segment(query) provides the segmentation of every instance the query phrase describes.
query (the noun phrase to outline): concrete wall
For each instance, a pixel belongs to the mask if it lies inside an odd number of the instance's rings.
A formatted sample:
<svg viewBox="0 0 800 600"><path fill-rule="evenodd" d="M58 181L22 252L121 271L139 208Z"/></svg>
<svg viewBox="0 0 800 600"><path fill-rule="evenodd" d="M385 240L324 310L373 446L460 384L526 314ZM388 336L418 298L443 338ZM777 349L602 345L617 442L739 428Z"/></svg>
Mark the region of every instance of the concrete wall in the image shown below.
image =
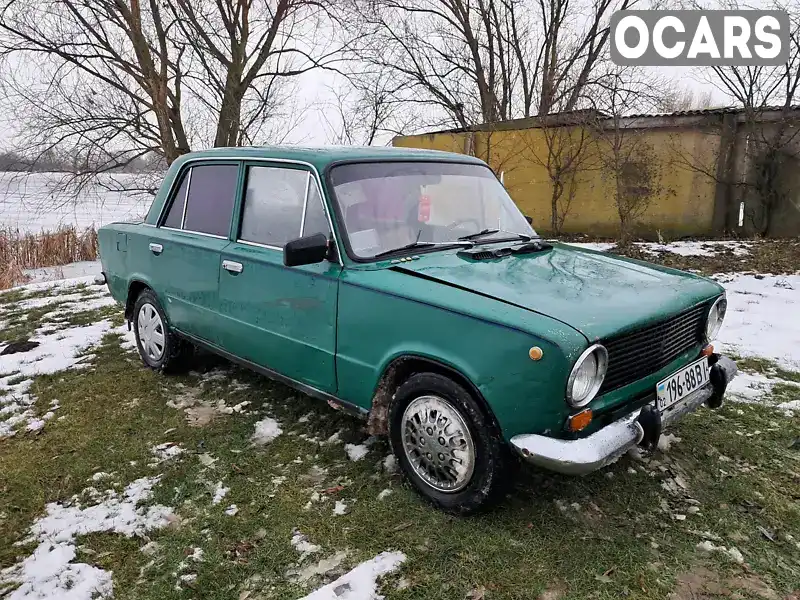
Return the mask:
<svg viewBox="0 0 800 600"><path fill-rule="evenodd" d="M473 154L487 161L497 173L503 172L505 185L522 212L532 217L537 232L551 233L551 202L553 186L546 166L549 148L564 147L566 151L580 147L580 167L576 170L574 197L568 208L562 229L563 233L584 233L600 236L615 236L619 228L619 218L615 202L616 181L608 167L610 140L589 136L576 127L562 127L557 130L537 128L414 135L395 138L394 145ZM638 218L634 231L642 237L655 237L659 231L666 237L711 235L714 226L715 174L720 144L720 132L715 128L686 129L661 127L654 129L632 129L617 133L630 148L626 153L626 159L635 161L654 161L659 165L657 192L649 197L648 206Z"/></svg>

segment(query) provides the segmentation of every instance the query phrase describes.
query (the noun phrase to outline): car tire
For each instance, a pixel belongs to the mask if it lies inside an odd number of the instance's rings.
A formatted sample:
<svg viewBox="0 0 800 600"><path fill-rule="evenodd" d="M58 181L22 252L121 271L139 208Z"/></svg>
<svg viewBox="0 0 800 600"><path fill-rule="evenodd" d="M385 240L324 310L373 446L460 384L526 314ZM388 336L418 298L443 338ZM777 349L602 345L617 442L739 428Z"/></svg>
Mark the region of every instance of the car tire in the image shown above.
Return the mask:
<svg viewBox="0 0 800 600"><path fill-rule="evenodd" d="M389 432L392 449L406 476L422 496L444 511L462 515L469 514L490 506L501 497L509 480L508 473L513 461L499 431L470 393L452 379L436 373L422 373L414 375L398 387L391 405L389 419Z"/></svg>
<svg viewBox="0 0 800 600"><path fill-rule="evenodd" d="M185 369L191 353L191 346L175 334L169 327L167 319L162 307L155 293L149 289L145 289L138 296L134 306L132 324L135 333L136 345L143 363L148 367L159 372L176 372Z"/></svg>

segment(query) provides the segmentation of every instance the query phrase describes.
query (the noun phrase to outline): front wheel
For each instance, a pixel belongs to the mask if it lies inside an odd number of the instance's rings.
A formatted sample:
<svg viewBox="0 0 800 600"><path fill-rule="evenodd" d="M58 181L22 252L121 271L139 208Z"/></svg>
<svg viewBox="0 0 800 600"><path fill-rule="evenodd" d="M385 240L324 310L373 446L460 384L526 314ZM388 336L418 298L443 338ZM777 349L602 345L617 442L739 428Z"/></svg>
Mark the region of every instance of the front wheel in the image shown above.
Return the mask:
<svg viewBox="0 0 800 600"><path fill-rule="evenodd" d="M508 453L499 433L469 392L453 380L435 373L421 373L411 377L397 389L390 413L390 437L392 448L409 480L422 495L443 510L459 514L468 514L488 505L500 496L508 479L505 474L511 463Z"/></svg>

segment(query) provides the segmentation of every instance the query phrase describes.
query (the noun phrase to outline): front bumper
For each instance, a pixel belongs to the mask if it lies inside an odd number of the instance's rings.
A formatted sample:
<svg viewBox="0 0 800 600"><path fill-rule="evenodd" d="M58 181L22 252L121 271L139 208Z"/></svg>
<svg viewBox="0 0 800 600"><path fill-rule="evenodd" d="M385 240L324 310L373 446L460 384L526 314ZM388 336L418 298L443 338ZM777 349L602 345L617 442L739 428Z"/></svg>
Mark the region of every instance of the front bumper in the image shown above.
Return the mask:
<svg viewBox="0 0 800 600"><path fill-rule="evenodd" d="M714 408L720 407L727 385L737 373L736 363L727 357L715 355L716 361L711 367L710 382L707 386L696 391L660 415L656 436L644 429L651 427L653 410L649 404L628 414L585 438L574 440L563 440L535 434L521 434L511 438L511 445L529 462L549 470L572 475L583 475L601 468L613 462L631 448L641 443L645 437L657 440L661 428L670 425L686 414L695 410L705 403Z"/></svg>

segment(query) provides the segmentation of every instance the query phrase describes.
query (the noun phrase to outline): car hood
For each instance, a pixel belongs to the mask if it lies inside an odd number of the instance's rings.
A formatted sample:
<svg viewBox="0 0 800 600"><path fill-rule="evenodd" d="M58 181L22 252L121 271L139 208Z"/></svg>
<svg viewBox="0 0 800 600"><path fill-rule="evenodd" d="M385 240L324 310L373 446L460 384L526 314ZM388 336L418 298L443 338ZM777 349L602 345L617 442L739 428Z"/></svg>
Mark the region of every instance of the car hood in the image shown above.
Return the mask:
<svg viewBox="0 0 800 600"><path fill-rule="evenodd" d="M593 342L658 321L720 294L723 288L712 281L695 275L641 262L555 243L551 250L481 261L461 257L455 252L422 254L417 258L392 265L393 270L436 281L543 314L572 326Z"/></svg>

